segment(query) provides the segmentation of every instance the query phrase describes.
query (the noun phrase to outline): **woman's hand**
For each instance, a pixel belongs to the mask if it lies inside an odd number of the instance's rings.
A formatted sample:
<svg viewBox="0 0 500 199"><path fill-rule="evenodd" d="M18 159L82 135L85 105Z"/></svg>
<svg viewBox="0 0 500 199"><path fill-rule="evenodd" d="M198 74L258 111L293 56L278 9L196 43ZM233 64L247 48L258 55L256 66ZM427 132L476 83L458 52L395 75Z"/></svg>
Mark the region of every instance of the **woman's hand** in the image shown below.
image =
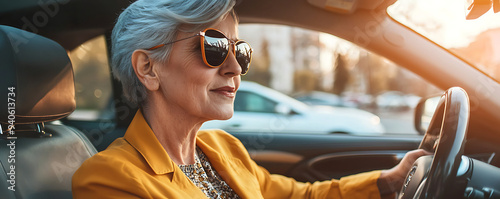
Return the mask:
<svg viewBox="0 0 500 199"><path fill-rule="evenodd" d="M391 194L399 190L403 185L404 179L405 181L406 176L414 163L420 156L429 155L433 154L422 149L417 149L407 153L399 164L392 168L388 170L383 170L377 182L379 189L381 195Z"/></svg>

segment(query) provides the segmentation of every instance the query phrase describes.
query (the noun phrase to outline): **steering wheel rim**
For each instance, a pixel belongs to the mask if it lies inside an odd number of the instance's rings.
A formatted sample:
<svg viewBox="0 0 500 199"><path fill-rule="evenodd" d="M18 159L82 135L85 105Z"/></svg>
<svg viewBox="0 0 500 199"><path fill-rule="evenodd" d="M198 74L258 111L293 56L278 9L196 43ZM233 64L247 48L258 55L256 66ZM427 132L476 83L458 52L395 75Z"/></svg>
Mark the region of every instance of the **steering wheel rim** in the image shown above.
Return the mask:
<svg viewBox="0 0 500 199"><path fill-rule="evenodd" d="M436 135L439 130L439 139L436 140L437 144L429 171L425 176L414 195L402 194L402 198L439 199L440 198L458 198L462 196L460 192L454 189L453 184L456 179L458 171L462 158L470 116L470 106L468 96L464 89L457 87L452 87L444 93L439 102L428 129L425 135ZM411 174L409 174L406 181L411 180ZM405 189L404 185L402 189L403 194Z"/></svg>

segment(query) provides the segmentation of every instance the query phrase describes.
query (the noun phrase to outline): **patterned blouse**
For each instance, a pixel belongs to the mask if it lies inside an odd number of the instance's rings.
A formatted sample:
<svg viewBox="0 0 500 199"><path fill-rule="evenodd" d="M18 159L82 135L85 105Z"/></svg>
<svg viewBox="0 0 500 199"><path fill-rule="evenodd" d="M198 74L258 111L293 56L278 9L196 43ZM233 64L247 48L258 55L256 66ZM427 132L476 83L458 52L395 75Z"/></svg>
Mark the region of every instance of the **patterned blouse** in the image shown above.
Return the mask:
<svg viewBox="0 0 500 199"><path fill-rule="evenodd" d="M191 165L178 165L183 172L197 187L201 189L206 196L211 199L238 199L240 198L234 191L219 175L212 167L208 159L202 151L197 146L196 150L195 163Z"/></svg>

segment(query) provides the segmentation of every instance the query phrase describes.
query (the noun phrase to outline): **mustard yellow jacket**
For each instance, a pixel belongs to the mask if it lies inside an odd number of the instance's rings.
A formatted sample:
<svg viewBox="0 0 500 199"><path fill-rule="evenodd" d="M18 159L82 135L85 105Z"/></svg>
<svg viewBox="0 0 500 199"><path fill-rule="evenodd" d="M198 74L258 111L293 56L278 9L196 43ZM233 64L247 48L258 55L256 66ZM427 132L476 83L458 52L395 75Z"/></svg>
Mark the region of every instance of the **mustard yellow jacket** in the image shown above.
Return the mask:
<svg viewBox="0 0 500 199"><path fill-rule="evenodd" d="M139 110L126 132L125 136L116 140L105 150L86 160L74 175L72 180L73 198L78 199L111 198L164 198L177 199L206 198L203 192L193 184L170 158L157 139ZM293 179L279 175L270 174L267 170L257 165L250 157L242 143L236 138L221 130L198 131L197 144L207 156L213 167L233 190L242 198L247 199L272 198L288 199L297 198L340 198L345 199L380 198L380 196L376 182L380 174L378 171L370 172L347 177L336 180L312 183L305 183L297 182Z"/></svg>

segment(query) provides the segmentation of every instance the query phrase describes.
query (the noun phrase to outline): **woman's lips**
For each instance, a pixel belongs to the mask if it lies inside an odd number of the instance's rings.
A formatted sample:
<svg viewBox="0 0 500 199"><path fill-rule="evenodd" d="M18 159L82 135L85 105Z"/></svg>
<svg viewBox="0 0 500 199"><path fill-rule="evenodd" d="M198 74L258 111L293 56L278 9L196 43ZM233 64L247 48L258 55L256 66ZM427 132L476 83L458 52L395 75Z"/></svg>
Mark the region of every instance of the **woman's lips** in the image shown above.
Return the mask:
<svg viewBox="0 0 500 199"><path fill-rule="evenodd" d="M234 98L235 97L236 89L234 87L228 86L223 86L225 87L220 87L215 89L209 90L218 94L220 94L230 98Z"/></svg>

